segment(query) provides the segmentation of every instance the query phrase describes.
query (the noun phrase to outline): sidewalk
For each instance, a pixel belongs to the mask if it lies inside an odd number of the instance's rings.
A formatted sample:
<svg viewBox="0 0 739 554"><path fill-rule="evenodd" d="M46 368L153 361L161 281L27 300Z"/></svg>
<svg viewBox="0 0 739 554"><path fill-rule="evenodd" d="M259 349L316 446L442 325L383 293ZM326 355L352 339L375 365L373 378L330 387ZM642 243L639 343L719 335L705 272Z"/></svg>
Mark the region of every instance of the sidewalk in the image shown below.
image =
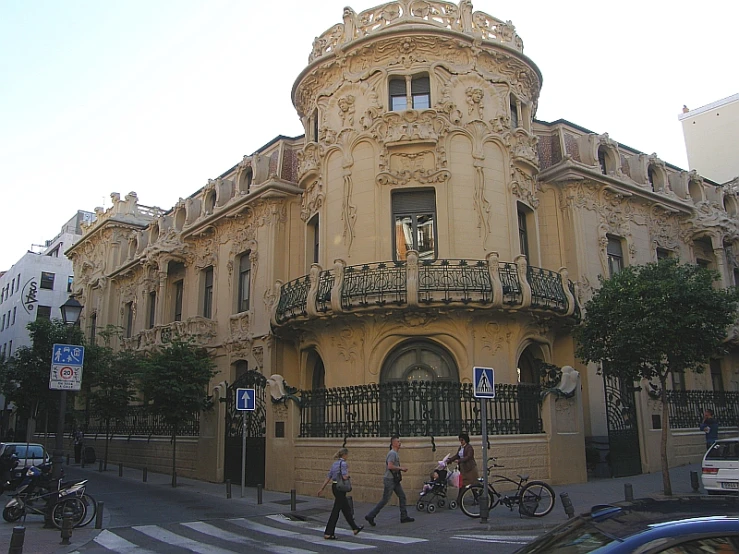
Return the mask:
<svg viewBox="0 0 739 554"><path fill-rule="evenodd" d="M510 533L525 536L533 536L542 533L567 519L559 497L563 492L567 492L577 514L588 512L593 505L622 501L625 497L624 484L631 484L634 497L660 496L662 492L662 476L659 472L621 478L598 479L580 484L553 486L558 497L554 510L545 518L521 518L515 508L512 512L502 505L492 510L487 524L467 517L459 510L438 509L432 514L416 511L415 507L418 491L406 491L409 504L409 514L417 520L413 523L401 525L397 506L387 505L378 516L376 528L366 527L367 533L375 529L382 532L429 536L439 532L481 532ZM26 521L23 554L59 554L73 552L94 538L101 531L94 529L95 521L83 529L74 529L70 545L62 546L60 531L56 529L44 529L41 517L33 516ZM241 485L233 485L231 502L247 504L261 515L282 514L290 515L290 493L263 491L263 504L257 505L257 492L255 488L245 488L245 496L241 499ZM293 517L325 524L334 501L330 498L298 496ZM700 464L675 467L670 471L673 495L691 495L690 472L697 471L700 475ZM226 499L226 484L211 483L178 477L179 486L195 494L212 495ZM0 524L0 545L9 545L14 525L3 520ZM357 524L366 524L363 518L374 505L367 503L355 503ZM148 472L148 483L166 485L172 481L169 475ZM142 471L126 468L120 479L142 481ZM74 478L98 470L96 465L83 468L76 466L69 469ZM109 467L107 474L115 470ZM3 504L9 496L3 496ZM5 554L5 550L0 549L0 554ZM102 527L106 527L105 516Z"/></svg>

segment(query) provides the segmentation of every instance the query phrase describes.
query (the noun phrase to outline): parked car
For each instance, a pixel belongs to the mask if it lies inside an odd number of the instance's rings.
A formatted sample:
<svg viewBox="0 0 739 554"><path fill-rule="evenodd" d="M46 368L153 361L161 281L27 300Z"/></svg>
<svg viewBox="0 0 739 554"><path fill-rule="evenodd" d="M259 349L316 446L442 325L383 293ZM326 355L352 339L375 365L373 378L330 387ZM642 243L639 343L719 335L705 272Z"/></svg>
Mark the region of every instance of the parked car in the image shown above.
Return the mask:
<svg viewBox="0 0 739 554"><path fill-rule="evenodd" d="M717 440L704 456L702 464L702 484L708 494L739 494L739 438Z"/></svg>
<svg viewBox="0 0 739 554"><path fill-rule="evenodd" d="M10 455L15 454L18 458L18 468L29 466L40 466L50 462L50 458L46 450L43 445L34 443L16 442L8 442L4 443L0 443L0 456Z"/></svg>
<svg viewBox="0 0 739 554"><path fill-rule="evenodd" d="M594 552L600 554L630 553L649 554L659 553L672 554L714 552L739 553L739 497L719 497L695 496L664 499L644 499L607 505L596 506L589 512L567 521L516 552L522 554L577 554Z"/></svg>

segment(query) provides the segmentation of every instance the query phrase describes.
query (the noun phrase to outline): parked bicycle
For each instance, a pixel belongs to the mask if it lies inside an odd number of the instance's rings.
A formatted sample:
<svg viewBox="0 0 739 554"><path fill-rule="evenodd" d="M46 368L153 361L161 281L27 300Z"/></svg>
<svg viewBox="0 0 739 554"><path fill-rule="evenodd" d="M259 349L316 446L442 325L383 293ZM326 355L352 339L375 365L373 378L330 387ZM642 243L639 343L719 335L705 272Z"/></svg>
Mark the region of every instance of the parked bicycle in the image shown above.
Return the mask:
<svg viewBox="0 0 739 554"><path fill-rule="evenodd" d="M493 468L505 467L494 463L488 467L488 484L489 506L491 510L502 503L512 511L517 505L521 514L533 517L542 517L550 513L554 507L555 501L555 493L552 487L544 481L528 481L529 475L517 475L518 481L502 475L490 474ZM465 486L460 493L460 507L464 514L473 518L479 518L483 488L482 477L479 482ZM506 492L499 492L497 488L507 488L507 485L513 485L516 489L514 493Z"/></svg>
<svg viewBox="0 0 739 554"><path fill-rule="evenodd" d="M3 518L9 522L15 522L30 513L46 516L50 509L50 519L56 527L61 529L65 517L71 518L73 527L77 527L87 524L91 520L87 516L90 497L85 497L86 480L77 483L69 484L57 490L48 491L44 489L34 492L30 490L28 484L21 487L17 493L6 504L2 514ZM56 495L56 502L52 502L54 495Z"/></svg>

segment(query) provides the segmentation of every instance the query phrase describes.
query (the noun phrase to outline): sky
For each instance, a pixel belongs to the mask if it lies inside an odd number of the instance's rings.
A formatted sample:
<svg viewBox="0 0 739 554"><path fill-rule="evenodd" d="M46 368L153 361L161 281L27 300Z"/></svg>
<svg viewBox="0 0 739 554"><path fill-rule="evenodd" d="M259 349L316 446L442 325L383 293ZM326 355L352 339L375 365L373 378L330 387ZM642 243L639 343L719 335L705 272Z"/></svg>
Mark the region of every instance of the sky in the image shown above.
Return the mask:
<svg viewBox="0 0 739 554"><path fill-rule="evenodd" d="M347 0L289 0L262 2L251 0L0 0L0 188L4 202L0 202L0 270L8 269L36 244L52 239L77 211L111 206L110 194L137 192L140 204L170 209L181 197L185 198L278 135L297 136L304 132L291 101L292 84L307 63L314 38L340 21ZM739 92L738 44L735 33L739 2L726 0L695 2L656 0L622 0L608 4L585 0L473 1L474 9L513 23L524 43L524 53L542 70L543 84L536 118L545 121L564 119L648 154L655 152L666 162L688 169L679 116L684 105L694 109ZM381 3L376 0L355 0L349 4L357 13Z"/></svg>

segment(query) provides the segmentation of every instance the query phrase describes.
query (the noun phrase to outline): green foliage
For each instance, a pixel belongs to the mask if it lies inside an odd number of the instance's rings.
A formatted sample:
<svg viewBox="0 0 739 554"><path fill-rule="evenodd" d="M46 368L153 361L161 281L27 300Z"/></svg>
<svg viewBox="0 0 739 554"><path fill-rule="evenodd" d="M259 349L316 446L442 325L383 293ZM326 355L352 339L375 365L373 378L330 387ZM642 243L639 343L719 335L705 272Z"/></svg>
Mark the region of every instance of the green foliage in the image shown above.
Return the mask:
<svg viewBox="0 0 739 554"><path fill-rule="evenodd" d="M207 392L207 387L214 373L215 363L205 349L194 344L193 338L176 336L172 341L157 351L151 353L141 361L140 388L152 412L161 415L166 423L172 425L175 433L179 422L189 418L192 414L210 407Z"/></svg>
<svg viewBox="0 0 739 554"><path fill-rule="evenodd" d="M7 362L1 383L2 391L9 401L14 402L22 415L29 417L34 414L39 406L48 411L52 410L58 399L58 393L49 389L52 349L53 344L82 344L83 338L81 330L77 327L68 327L60 320L39 319L27 325L32 346L19 348Z"/></svg>
<svg viewBox="0 0 739 554"><path fill-rule="evenodd" d="M729 325L735 321L738 297L736 289L720 290L712 286L717 273L693 264L680 264L675 260L669 259L641 266L628 266L609 279L601 279L601 287L586 305L586 318L574 332L578 343L576 355L585 362L601 362L604 373L630 379L658 377L663 384L669 372L690 370L701 371L711 356L719 353Z"/></svg>

